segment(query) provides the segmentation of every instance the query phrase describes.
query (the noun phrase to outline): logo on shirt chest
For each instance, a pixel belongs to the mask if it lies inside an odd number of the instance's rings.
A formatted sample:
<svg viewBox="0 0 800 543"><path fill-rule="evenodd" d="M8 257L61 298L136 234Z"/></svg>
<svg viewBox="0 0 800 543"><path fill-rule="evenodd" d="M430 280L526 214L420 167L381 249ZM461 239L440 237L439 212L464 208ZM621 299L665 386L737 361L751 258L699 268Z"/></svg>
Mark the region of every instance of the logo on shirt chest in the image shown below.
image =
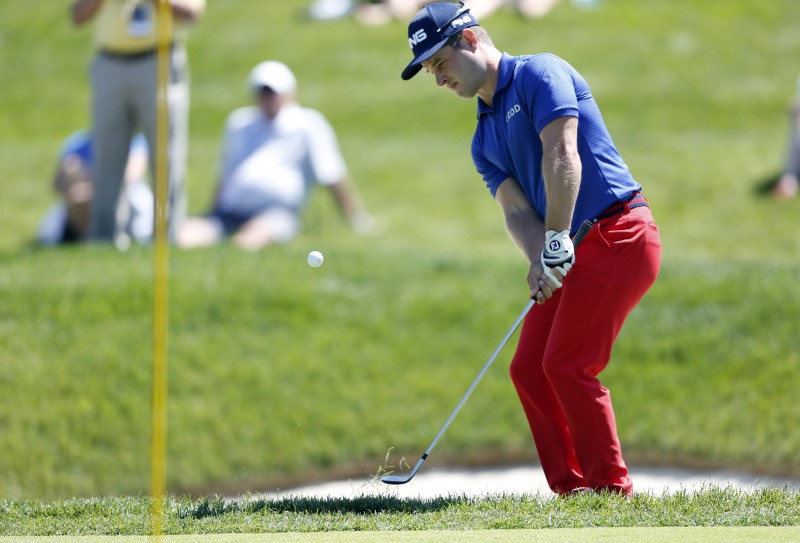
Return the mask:
<svg viewBox="0 0 800 543"><path fill-rule="evenodd" d="M521 106L518 104L514 104L508 111L506 115L506 123L510 122L511 118L515 115L521 111Z"/></svg>

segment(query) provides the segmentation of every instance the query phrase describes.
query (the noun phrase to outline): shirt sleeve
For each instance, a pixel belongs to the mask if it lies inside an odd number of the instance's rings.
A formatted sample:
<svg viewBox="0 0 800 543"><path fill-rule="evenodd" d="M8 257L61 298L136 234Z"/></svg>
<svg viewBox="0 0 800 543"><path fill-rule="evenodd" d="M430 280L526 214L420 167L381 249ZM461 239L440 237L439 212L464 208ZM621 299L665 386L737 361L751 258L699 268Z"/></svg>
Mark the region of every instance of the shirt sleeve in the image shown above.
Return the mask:
<svg viewBox="0 0 800 543"><path fill-rule="evenodd" d="M346 164L340 150L337 138L334 129L323 115L315 110L306 109L306 138L308 143L309 159L313 175L318 183L325 185L330 185L342 180L347 174Z"/></svg>
<svg viewBox="0 0 800 543"><path fill-rule="evenodd" d="M560 59L552 55L543 54L532 57L519 71L516 80L518 94L522 96L527 106L528 112L537 132L541 133L544 127L557 118L568 116L579 117L578 100L575 89L575 82L570 71L565 63Z"/></svg>
<svg viewBox="0 0 800 543"><path fill-rule="evenodd" d="M229 180L232 173L240 159L239 156L241 152L239 143L241 138L238 137L244 123L240 120L246 115L244 109L238 109L229 114L226 120L220 146L219 180L222 184Z"/></svg>
<svg viewBox="0 0 800 543"><path fill-rule="evenodd" d="M492 196L495 197L497 189L503 181L510 176L498 168L487 159L483 152L480 134L477 132L473 140L471 149L473 162L476 169L483 179Z"/></svg>

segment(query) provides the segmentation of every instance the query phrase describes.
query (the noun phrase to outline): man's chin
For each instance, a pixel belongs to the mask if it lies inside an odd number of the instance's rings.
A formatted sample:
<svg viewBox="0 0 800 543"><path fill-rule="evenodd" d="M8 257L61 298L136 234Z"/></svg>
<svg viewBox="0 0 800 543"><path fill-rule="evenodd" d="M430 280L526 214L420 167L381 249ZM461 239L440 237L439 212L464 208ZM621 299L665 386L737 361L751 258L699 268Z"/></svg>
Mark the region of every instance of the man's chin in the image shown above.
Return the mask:
<svg viewBox="0 0 800 543"><path fill-rule="evenodd" d="M461 85L456 85L450 89L459 97L463 99L471 99L475 97L476 93L470 91L465 89Z"/></svg>

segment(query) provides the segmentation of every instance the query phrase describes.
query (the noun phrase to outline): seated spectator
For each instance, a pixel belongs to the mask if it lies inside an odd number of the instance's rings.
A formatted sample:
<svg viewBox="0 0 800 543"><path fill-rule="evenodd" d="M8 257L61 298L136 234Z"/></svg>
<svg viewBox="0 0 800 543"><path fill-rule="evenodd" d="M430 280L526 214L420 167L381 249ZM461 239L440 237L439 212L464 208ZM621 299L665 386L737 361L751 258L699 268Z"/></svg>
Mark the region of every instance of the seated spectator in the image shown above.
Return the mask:
<svg viewBox="0 0 800 543"><path fill-rule="evenodd" d="M94 159L91 134L80 130L70 135L65 141L60 152L53 185L62 198L49 209L40 223L37 235L38 242L46 246L88 240L94 190L93 183L93 171ZM126 249L132 239L142 243L152 240L154 213L154 198L147 181L148 159L148 147L145 139L140 133L132 140L125 172L123 189L117 207L115 241L119 247Z"/></svg>
<svg viewBox="0 0 800 543"><path fill-rule="evenodd" d="M280 62L268 61L257 65L250 73L249 84L256 105L235 110L228 117L224 133L218 186L211 212L207 216L188 218L178 232L176 240L179 247L192 248L213 245L229 236L233 243L245 249L256 250L271 244L288 242L298 234L301 225L299 216L315 183L330 189L345 218L356 233L366 233L372 229L373 220L365 211L351 182L333 129L323 115L315 110L302 107L296 102L296 80L289 68Z"/></svg>

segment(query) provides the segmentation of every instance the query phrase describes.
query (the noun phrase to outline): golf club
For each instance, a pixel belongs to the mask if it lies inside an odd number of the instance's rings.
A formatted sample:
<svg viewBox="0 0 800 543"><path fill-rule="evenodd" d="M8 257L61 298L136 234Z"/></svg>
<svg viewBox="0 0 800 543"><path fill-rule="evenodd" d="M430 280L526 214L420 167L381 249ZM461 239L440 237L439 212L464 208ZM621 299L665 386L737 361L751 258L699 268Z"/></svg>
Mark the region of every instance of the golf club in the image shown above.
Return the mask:
<svg viewBox="0 0 800 543"><path fill-rule="evenodd" d="M388 475L381 478L381 482L392 485L399 485L408 483L418 471L472 393L500 352L536 302L536 298L531 298L521 312L486 363L439 432L413 468L407 475ZM576 248L592 227L593 223L587 220L580 227L573 239L573 246Z"/></svg>

